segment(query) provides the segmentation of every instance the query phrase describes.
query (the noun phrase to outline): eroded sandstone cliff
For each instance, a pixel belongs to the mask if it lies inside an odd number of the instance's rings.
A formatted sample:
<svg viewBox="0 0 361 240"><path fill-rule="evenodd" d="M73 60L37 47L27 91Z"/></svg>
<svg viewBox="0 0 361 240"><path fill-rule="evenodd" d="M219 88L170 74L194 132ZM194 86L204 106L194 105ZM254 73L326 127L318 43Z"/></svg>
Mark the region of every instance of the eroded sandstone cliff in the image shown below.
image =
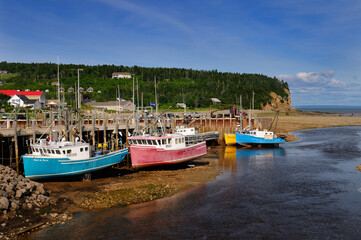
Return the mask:
<svg viewBox="0 0 361 240"><path fill-rule="evenodd" d="M290 93L288 89L284 89L285 91L288 95L287 97L282 97L278 95L274 92L271 92L270 95L272 99L270 103L268 103L261 108L264 110L269 110L278 111L276 110L285 111L289 111L296 110L292 107L291 106L291 97Z"/></svg>

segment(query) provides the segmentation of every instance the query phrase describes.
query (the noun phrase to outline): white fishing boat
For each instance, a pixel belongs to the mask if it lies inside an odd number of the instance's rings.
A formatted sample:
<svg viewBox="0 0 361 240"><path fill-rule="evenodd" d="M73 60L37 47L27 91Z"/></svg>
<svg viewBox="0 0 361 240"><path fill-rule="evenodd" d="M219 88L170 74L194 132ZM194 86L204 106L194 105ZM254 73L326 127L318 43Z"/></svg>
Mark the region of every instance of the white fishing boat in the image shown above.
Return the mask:
<svg viewBox="0 0 361 240"><path fill-rule="evenodd" d="M30 145L31 153L23 155L25 177L32 179L37 179L86 174L98 170L106 168L121 162L128 153L128 149L126 148L115 151L100 150L92 152L89 144L78 141L73 142L65 141L58 141L52 142L42 138L38 143Z"/></svg>

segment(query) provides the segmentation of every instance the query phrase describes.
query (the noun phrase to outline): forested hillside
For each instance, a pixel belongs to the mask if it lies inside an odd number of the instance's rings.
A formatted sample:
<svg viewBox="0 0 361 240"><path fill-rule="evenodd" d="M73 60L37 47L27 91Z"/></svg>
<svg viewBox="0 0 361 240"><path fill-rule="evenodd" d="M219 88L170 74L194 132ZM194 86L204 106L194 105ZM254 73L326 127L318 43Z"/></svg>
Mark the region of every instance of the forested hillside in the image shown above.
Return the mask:
<svg viewBox="0 0 361 240"><path fill-rule="evenodd" d="M143 92L144 98L144 103L148 105L150 101L154 101L154 79L156 76L157 82L157 89L159 104L163 106L172 105L178 102L184 102L190 107L208 107L211 103L211 98L217 98L221 100L223 104L234 104L239 103L239 96L242 95L242 104L244 108L249 108L252 97L252 92L255 91L255 108L259 108L271 100L270 93L274 92L278 95L284 98L289 97L285 89L288 89L288 84L276 78L258 74L247 74L220 72L216 70L209 71L175 68L150 68L134 66L133 67L109 65L103 65L91 66L83 65L65 64L60 66L60 81L62 86L66 90L70 87L74 88L77 81L77 69L83 69L80 76L80 86L86 89L91 86L95 91L92 93L85 93L85 98L101 101L115 100L116 96L116 91L119 85L121 97L125 99L131 100L133 79L112 79L111 77L113 72L128 72L134 75L139 84L139 97ZM47 98L56 98L56 86L52 86L51 83L57 80L57 65L53 63L14 63L0 62L0 70L6 70L11 74L6 76L6 84L0 87L1 89L36 90L44 90L48 89ZM73 93L67 93L65 97L69 100L74 98ZM4 79L6 75L2 75L0 79Z"/></svg>

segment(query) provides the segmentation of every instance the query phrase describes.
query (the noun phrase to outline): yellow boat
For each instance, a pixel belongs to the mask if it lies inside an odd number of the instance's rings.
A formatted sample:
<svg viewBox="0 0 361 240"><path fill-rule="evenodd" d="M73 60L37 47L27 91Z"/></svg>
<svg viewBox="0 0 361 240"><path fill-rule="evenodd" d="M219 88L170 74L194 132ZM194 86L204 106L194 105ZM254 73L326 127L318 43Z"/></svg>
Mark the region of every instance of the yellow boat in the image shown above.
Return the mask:
<svg viewBox="0 0 361 240"><path fill-rule="evenodd" d="M233 145L237 144L236 139L236 138L235 134L226 134L225 132L224 137L226 145Z"/></svg>

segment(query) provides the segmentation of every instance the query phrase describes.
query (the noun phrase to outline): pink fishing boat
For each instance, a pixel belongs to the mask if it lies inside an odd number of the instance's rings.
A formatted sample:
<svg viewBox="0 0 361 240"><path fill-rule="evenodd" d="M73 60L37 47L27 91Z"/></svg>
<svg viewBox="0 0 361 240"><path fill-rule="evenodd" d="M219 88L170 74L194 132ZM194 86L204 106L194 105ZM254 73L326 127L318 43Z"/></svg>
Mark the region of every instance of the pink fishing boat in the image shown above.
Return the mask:
<svg viewBox="0 0 361 240"><path fill-rule="evenodd" d="M134 136L128 138L129 142L129 149L131 156L132 165L134 168L151 166L175 164L188 161L202 156L206 155L207 152L206 147L206 142L202 142L190 144L186 144L185 136L177 134L169 134L162 136Z"/></svg>

